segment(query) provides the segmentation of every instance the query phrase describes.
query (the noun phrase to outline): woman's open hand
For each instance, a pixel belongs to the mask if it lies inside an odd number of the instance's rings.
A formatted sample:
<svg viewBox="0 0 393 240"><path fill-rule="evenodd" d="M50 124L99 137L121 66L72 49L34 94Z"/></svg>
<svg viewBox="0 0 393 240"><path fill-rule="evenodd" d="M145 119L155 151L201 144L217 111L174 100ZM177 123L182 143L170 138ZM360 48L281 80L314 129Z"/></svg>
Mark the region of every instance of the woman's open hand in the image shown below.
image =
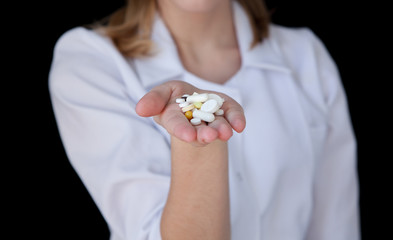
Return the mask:
<svg viewBox="0 0 393 240"><path fill-rule="evenodd" d="M180 139L186 142L192 142L204 145L212 142L218 139L225 141L229 140L233 134L233 130L240 133L244 130L246 122L243 109L237 102L230 97L224 94L215 92L214 93L224 98L225 101L221 108L225 111L223 116L217 116L213 122L209 123L203 123L197 126L192 125L181 110L175 100L185 94L202 93L213 93L212 91L207 91L199 89L185 82L179 81L169 81L154 88L144 96L140 100L136 106L136 110L137 114L143 117L150 117L154 116L154 120L168 131L171 135Z"/></svg>

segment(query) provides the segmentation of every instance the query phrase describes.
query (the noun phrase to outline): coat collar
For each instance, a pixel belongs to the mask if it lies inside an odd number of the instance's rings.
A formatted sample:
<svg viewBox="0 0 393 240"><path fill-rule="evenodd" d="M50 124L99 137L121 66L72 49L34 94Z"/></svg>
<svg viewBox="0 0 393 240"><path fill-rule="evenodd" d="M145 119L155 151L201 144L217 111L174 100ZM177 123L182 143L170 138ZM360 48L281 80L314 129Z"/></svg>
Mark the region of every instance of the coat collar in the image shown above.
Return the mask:
<svg viewBox="0 0 393 240"><path fill-rule="evenodd" d="M180 79L185 71L178 54L177 48L171 35L158 13L153 24L152 35L152 39L155 45L154 57L136 58L134 62L137 72L144 87L149 88L169 80ZM242 68L249 67L282 72L289 73L290 71L279 54L275 51L271 37L264 39L262 43L250 49L250 46L253 39L253 35L247 14L240 4L233 0L233 7L235 22L235 27L241 53L242 61Z"/></svg>

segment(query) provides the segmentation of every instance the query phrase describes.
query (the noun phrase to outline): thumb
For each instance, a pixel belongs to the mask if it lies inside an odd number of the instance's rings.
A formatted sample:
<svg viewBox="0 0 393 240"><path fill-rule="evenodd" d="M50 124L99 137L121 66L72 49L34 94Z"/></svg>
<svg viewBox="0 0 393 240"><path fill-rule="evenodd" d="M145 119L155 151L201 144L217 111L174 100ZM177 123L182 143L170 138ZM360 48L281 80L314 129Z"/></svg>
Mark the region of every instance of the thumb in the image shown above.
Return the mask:
<svg viewBox="0 0 393 240"><path fill-rule="evenodd" d="M167 104L170 100L172 93L172 88L167 85L163 84L154 88L149 92L142 97L137 104L135 109L137 114L140 116L145 117L149 117L153 116L158 115L164 110Z"/></svg>

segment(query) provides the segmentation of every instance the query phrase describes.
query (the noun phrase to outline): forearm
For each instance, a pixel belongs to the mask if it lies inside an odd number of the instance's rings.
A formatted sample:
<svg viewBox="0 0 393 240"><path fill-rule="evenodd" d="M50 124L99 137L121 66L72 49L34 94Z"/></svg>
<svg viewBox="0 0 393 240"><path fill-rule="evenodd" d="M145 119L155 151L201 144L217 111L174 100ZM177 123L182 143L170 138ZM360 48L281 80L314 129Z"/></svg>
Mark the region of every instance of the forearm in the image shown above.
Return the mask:
<svg viewBox="0 0 393 240"><path fill-rule="evenodd" d="M171 185L169 195L163 214L161 224L162 239L207 239L230 239L229 199L228 180L228 154L227 143L219 140L217 140L203 147L196 147L189 143L183 142L172 136L172 162Z"/></svg>

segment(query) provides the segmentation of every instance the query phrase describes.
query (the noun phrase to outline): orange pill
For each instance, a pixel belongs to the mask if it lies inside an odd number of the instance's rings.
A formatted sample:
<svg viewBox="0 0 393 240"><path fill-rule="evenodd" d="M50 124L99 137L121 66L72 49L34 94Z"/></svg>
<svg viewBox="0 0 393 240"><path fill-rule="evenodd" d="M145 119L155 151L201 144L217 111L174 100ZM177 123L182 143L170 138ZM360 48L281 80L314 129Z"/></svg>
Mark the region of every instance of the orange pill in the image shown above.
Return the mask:
<svg viewBox="0 0 393 240"><path fill-rule="evenodd" d="M185 115L187 118L189 120L193 118L193 114L192 111L187 111L186 110Z"/></svg>

